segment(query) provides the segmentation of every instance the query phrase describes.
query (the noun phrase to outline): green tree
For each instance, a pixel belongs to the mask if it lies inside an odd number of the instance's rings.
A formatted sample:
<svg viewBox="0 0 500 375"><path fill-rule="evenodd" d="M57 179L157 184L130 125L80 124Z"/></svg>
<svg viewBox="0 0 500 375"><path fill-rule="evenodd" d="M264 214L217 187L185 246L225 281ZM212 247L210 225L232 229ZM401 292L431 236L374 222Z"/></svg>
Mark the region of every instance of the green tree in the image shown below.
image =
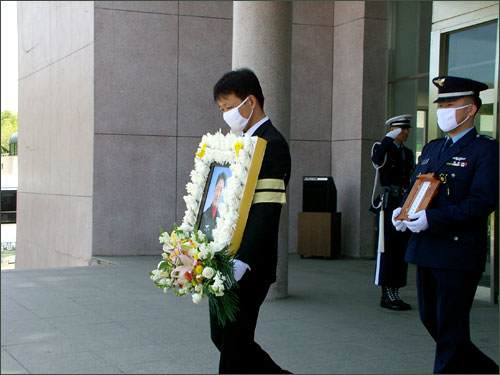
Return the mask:
<svg viewBox="0 0 500 375"><path fill-rule="evenodd" d="M1 141L2 155L6 149L8 153L9 147L9 140L12 135L18 131L17 121L18 119L18 115L9 110L1 111Z"/></svg>

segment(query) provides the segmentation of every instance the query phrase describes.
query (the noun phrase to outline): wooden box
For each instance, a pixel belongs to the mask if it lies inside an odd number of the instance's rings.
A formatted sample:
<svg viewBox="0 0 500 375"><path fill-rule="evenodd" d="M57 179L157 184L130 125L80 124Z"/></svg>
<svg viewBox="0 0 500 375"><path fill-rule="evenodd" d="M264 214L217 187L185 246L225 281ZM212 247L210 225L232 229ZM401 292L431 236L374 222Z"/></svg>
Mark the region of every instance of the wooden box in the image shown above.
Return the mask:
<svg viewBox="0 0 500 375"><path fill-rule="evenodd" d="M302 256L314 256L328 258L336 258L340 255L341 241L341 213L313 212L298 212L298 254Z"/></svg>

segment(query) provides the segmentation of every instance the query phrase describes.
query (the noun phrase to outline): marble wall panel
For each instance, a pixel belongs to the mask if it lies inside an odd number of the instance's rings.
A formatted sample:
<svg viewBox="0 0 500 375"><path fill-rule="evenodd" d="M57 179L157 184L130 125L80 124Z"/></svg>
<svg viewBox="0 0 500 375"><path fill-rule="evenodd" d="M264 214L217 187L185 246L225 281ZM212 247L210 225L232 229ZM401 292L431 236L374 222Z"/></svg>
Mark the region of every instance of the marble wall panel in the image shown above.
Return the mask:
<svg viewBox="0 0 500 375"><path fill-rule="evenodd" d="M168 14L178 14L179 2L177 1L94 1L95 8L109 9L126 11L139 12L155 13Z"/></svg>
<svg viewBox="0 0 500 375"><path fill-rule="evenodd" d="M88 196L92 196L93 138L94 134L93 111L94 106L93 99L93 46L88 46L72 54L63 60L57 62L49 67L51 79L49 94L50 121L47 131L49 135L48 147L49 157L48 169L49 183L49 190L51 194L58 194Z"/></svg>
<svg viewBox="0 0 500 375"><path fill-rule="evenodd" d="M302 140L330 140L332 131L332 96L333 32L333 27L298 25L293 25L292 44L291 117L291 139Z"/></svg>
<svg viewBox="0 0 500 375"><path fill-rule="evenodd" d="M365 17L365 8L367 2L363 1L334 1L334 25L336 26L351 22Z"/></svg>
<svg viewBox="0 0 500 375"><path fill-rule="evenodd" d="M179 1L179 14L182 15L196 16L214 18L219 18L232 19L233 13L233 1Z"/></svg>
<svg viewBox="0 0 500 375"><path fill-rule="evenodd" d="M362 117L363 119L362 138L372 140L379 139L381 132L385 129L384 125L387 118L386 114L387 96L387 39L379 37L384 34L387 27L387 21L376 19L366 19L364 36L365 40L364 54L363 95Z"/></svg>
<svg viewBox="0 0 500 375"><path fill-rule="evenodd" d="M49 238L47 256L47 266L54 267L84 266L90 264L92 256L92 197L84 197L61 195L49 195L49 223L48 234Z"/></svg>
<svg viewBox="0 0 500 375"><path fill-rule="evenodd" d="M36 99L35 92L33 88L34 82L37 78L36 76L31 76L19 81L18 88L19 92L18 111L18 166L19 170L18 181L18 191L32 191L33 181L33 177L31 167L33 163L33 153L31 149L34 143L34 128L37 116L33 111L29 110Z"/></svg>
<svg viewBox="0 0 500 375"><path fill-rule="evenodd" d="M200 137L208 132L214 133L219 129L228 130L221 113L213 98L213 86L224 73L231 70L232 20L182 16L180 20L179 61L179 71L178 132L178 136L193 136Z"/></svg>
<svg viewBox="0 0 500 375"><path fill-rule="evenodd" d="M360 215L369 214L368 207L361 207L360 201L361 189L360 185L361 179L361 142L358 140L347 140L345 141L334 141L332 144L332 173L337 189L337 210L342 213L342 254L349 257L358 257L360 252Z"/></svg>
<svg viewBox="0 0 500 375"><path fill-rule="evenodd" d="M95 129L96 133L117 134L165 135L175 135L177 118L177 64L178 16L154 13L130 12L102 9L95 9Z"/></svg>
<svg viewBox="0 0 500 375"><path fill-rule="evenodd" d="M94 42L94 3L91 1L73 2L69 1L51 1L49 5L50 24L50 59L51 63L58 61L87 46Z"/></svg>
<svg viewBox="0 0 500 375"><path fill-rule="evenodd" d="M95 135L94 170L93 235L93 255L135 255L158 254L161 248L158 242L159 226L165 226L174 222L175 210L176 141L174 137L115 135Z"/></svg>
<svg viewBox="0 0 500 375"><path fill-rule="evenodd" d="M333 91L333 103L332 114L333 118L332 137L333 140L344 140L357 139L361 138L362 132L362 110L363 86L363 53L364 21L361 19L335 27L334 36Z"/></svg>
<svg viewBox="0 0 500 375"><path fill-rule="evenodd" d="M177 189L176 194L176 213L175 222L179 225L181 224L186 210L186 205L183 197L187 195L186 184L192 180L190 174L194 167L195 154L202 137L177 137L177 162L176 185Z"/></svg>
<svg viewBox="0 0 500 375"><path fill-rule="evenodd" d="M334 2L330 1L293 1L293 23L296 24L318 25L329 26L333 26Z"/></svg>
<svg viewBox="0 0 500 375"><path fill-rule="evenodd" d="M17 8L18 16L18 77L21 79L45 67L51 63L51 51L50 36L51 32L50 13L50 1L28 2L20 1Z"/></svg>

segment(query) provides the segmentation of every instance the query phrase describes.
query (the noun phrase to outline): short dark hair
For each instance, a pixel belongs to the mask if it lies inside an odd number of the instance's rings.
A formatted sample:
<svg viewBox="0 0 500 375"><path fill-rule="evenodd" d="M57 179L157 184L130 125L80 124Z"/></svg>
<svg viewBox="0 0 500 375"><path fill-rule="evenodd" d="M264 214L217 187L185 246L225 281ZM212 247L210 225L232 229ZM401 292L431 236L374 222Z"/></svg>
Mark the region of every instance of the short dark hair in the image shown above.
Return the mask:
<svg viewBox="0 0 500 375"><path fill-rule="evenodd" d="M475 106L476 104L477 110L475 114L476 115L478 114L479 110L480 109L482 104L482 100L480 99L479 95L475 95L474 94L473 99Z"/></svg>
<svg viewBox="0 0 500 375"><path fill-rule="evenodd" d="M225 172L221 172L218 176L216 182L216 186L219 181L220 180L224 180L224 185L225 185L227 177L226 176Z"/></svg>
<svg viewBox="0 0 500 375"><path fill-rule="evenodd" d="M250 95L254 95L258 101L262 109L264 108L264 98L260 84L258 79L254 72L247 68L242 68L240 69L228 72L223 75L214 86L213 91L214 100L217 101L222 96L233 94L242 100L246 99Z"/></svg>

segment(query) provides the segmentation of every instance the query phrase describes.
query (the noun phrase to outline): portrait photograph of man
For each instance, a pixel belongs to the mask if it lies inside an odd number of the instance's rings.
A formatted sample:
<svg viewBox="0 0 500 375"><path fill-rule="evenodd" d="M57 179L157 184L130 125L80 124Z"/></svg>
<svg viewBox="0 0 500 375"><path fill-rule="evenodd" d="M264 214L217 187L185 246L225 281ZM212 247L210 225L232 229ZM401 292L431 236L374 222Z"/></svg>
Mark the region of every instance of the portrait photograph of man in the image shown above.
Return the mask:
<svg viewBox="0 0 500 375"><path fill-rule="evenodd" d="M199 225L199 229L206 235L209 241L213 241L212 231L216 226L216 221L217 217L220 217L219 209L219 205L224 202L223 196L223 192L226 186L227 180L232 175L229 167L219 166L214 166L211 175L206 195Z"/></svg>

